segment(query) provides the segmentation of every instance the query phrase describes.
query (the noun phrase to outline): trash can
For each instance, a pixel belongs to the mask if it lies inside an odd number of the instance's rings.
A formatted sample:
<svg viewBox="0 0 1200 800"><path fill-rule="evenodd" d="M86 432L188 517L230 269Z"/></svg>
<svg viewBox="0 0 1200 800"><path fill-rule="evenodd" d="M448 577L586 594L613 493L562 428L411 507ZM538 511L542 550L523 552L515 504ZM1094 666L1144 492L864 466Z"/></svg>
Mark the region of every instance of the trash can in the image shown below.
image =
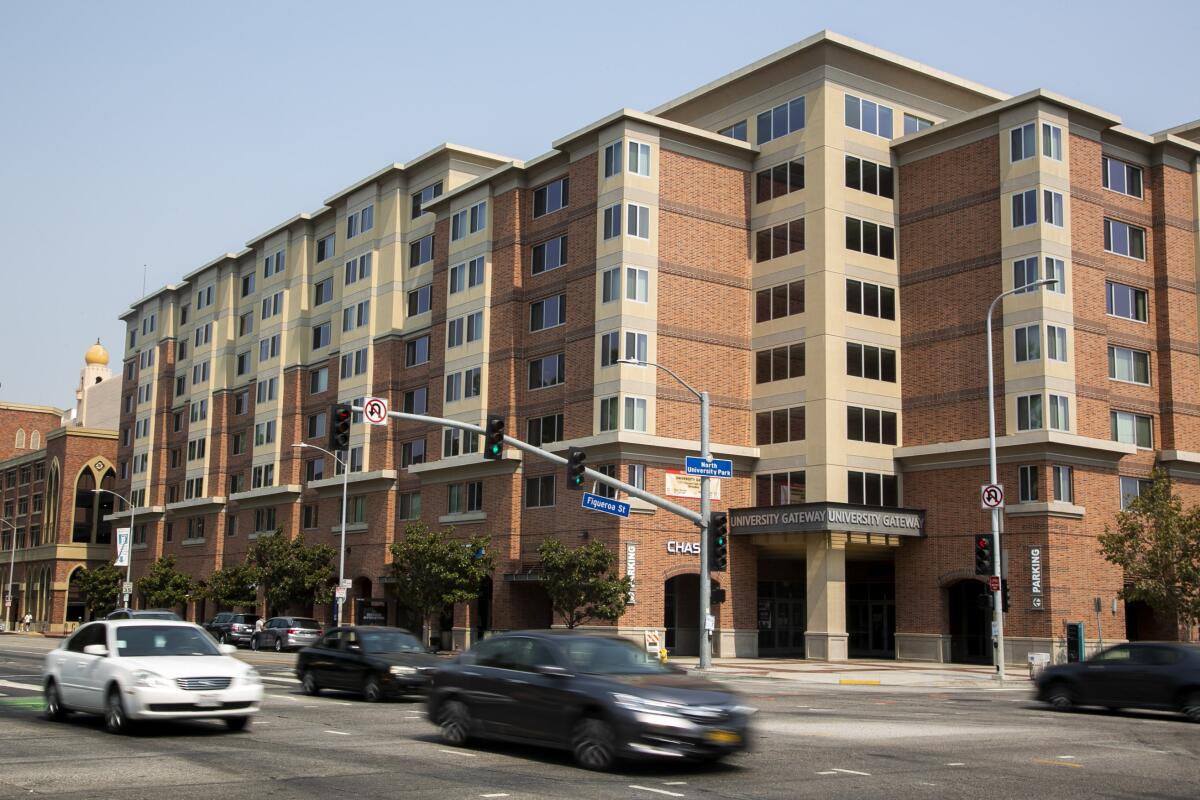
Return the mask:
<svg viewBox="0 0 1200 800"><path fill-rule="evenodd" d="M1050 663L1050 654L1041 652L1033 652L1028 654L1029 672L1031 680L1036 679L1037 675Z"/></svg>

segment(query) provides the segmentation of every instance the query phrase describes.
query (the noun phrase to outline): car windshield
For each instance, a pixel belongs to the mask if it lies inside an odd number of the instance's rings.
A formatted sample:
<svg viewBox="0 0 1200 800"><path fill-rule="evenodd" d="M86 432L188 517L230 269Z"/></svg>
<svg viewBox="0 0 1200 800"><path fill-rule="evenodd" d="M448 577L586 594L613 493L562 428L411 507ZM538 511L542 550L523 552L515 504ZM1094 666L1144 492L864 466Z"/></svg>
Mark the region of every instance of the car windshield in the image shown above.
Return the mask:
<svg viewBox="0 0 1200 800"><path fill-rule="evenodd" d="M147 612L140 611L131 613L133 617L141 619L147 619L170 620L174 621L179 619L178 615L172 612Z"/></svg>
<svg viewBox="0 0 1200 800"><path fill-rule="evenodd" d="M606 638L584 638L569 639L563 644L563 648L574 665L581 673L598 674L661 674L670 672L671 670L634 643Z"/></svg>
<svg viewBox="0 0 1200 800"><path fill-rule="evenodd" d="M416 638L407 632L399 631L368 631L360 630L356 633L366 653L416 653L423 652L424 648Z"/></svg>
<svg viewBox="0 0 1200 800"><path fill-rule="evenodd" d="M116 646L118 655L122 657L188 656L213 656L221 654L210 637L200 629L190 626L123 625L116 629Z"/></svg>
<svg viewBox="0 0 1200 800"><path fill-rule="evenodd" d="M294 618L292 621L293 625L290 627L294 627L304 629L320 629L321 627L320 623L313 619L307 618Z"/></svg>

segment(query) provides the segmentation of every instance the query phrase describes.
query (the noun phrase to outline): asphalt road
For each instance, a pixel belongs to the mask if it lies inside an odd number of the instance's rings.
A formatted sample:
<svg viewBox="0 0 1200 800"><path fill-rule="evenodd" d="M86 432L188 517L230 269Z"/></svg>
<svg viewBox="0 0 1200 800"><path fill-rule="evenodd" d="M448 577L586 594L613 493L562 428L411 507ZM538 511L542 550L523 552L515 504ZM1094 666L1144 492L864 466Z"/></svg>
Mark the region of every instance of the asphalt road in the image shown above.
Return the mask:
<svg viewBox="0 0 1200 800"><path fill-rule="evenodd" d="M759 708L752 752L716 766L669 763L632 764L608 775L576 769L566 754L521 746L485 743L461 750L440 745L419 701L370 705L351 695L302 696L290 671L293 655L241 654L263 673L269 692L262 712L245 733L229 733L220 722L148 726L129 738L108 735L99 720L75 715L63 724L43 719L39 697L41 657L56 641L6 636L0 644L0 798L32 797L203 800L253 798L438 798L642 798L995 798L1200 798L1200 726L1161 713L1052 712L1031 701L1025 690L937 690L801 684L782 680L745 679L727 680Z"/></svg>

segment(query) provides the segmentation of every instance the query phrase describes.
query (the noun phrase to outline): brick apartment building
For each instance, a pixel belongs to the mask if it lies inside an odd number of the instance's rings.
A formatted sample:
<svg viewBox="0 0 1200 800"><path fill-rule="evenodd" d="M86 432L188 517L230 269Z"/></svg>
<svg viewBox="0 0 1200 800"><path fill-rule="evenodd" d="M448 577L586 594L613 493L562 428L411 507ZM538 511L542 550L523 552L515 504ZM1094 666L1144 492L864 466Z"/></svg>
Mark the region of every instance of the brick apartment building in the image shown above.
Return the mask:
<svg viewBox="0 0 1200 800"><path fill-rule="evenodd" d="M736 464L713 507L735 509L729 571L712 576L726 590L713 639L720 655L872 656L965 661L990 659L981 583L973 574L972 536L989 528L977 494L986 477L984 314L994 296L1046 276L1062 278L1054 289L1013 294L998 307L995 336L999 465L1009 495L1004 542L1013 607L1007 626L1010 659L1061 646L1065 621L1085 621L1088 639L1173 635L1172 621L1116 603L1123 576L1097 554L1096 537L1157 463L1170 471L1190 501L1200 500L1200 372L1196 296L1199 123L1149 136L1123 127L1117 117L1043 90L1012 97L825 31L644 114L623 109L553 142L550 152L524 162L450 144L385 168L132 305L127 313L117 484L139 504L133 571L168 553L197 578L242 560L256 537L276 531L337 545L341 480L331 462L294 444L326 445L330 403L381 395L396 409L481 423L490 412L506 415L509 432L559 452L580 446L596 466L656 493L689 494L676 472L699 444L694 398L663 371L617 362L625 358L658 362L712 395L712 451ZM551 612L538 580L536 548L546 538L605 541L636 580L634 601L616 629L631 635L665 629L669 648L694 651L698 629L695 527L635 500L628 521L584 511L555 466L510 452L500 461L483 461L476 438L419 424L353 427L347 557L352 617L406 621L388 589L387 549L411 519L490 536L498 567L478 602L454 610L443 623L458 647L487 631L551 625ZM1037 546L1044 570L1041 597L1032 596L1029 548ZM215 611L198 600L186 610L197 619Z"/></svg>

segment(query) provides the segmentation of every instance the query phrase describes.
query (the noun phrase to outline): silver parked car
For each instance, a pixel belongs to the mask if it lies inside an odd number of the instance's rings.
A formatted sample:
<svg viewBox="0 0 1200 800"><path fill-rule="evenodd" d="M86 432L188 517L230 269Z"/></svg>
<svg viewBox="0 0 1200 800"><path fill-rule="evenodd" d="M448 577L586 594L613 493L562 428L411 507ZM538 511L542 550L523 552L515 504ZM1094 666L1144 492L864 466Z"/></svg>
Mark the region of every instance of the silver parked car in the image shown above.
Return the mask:
<svg viewBox="0 0 1200 800"><path fill-rule="evenodd" d="M251 650L274 649L277 653L287 649L296 649L314 644L323 633L323 626L315 619L302 617L285 616L269 618L261 630L254 633L250 640Z"/></svg>

